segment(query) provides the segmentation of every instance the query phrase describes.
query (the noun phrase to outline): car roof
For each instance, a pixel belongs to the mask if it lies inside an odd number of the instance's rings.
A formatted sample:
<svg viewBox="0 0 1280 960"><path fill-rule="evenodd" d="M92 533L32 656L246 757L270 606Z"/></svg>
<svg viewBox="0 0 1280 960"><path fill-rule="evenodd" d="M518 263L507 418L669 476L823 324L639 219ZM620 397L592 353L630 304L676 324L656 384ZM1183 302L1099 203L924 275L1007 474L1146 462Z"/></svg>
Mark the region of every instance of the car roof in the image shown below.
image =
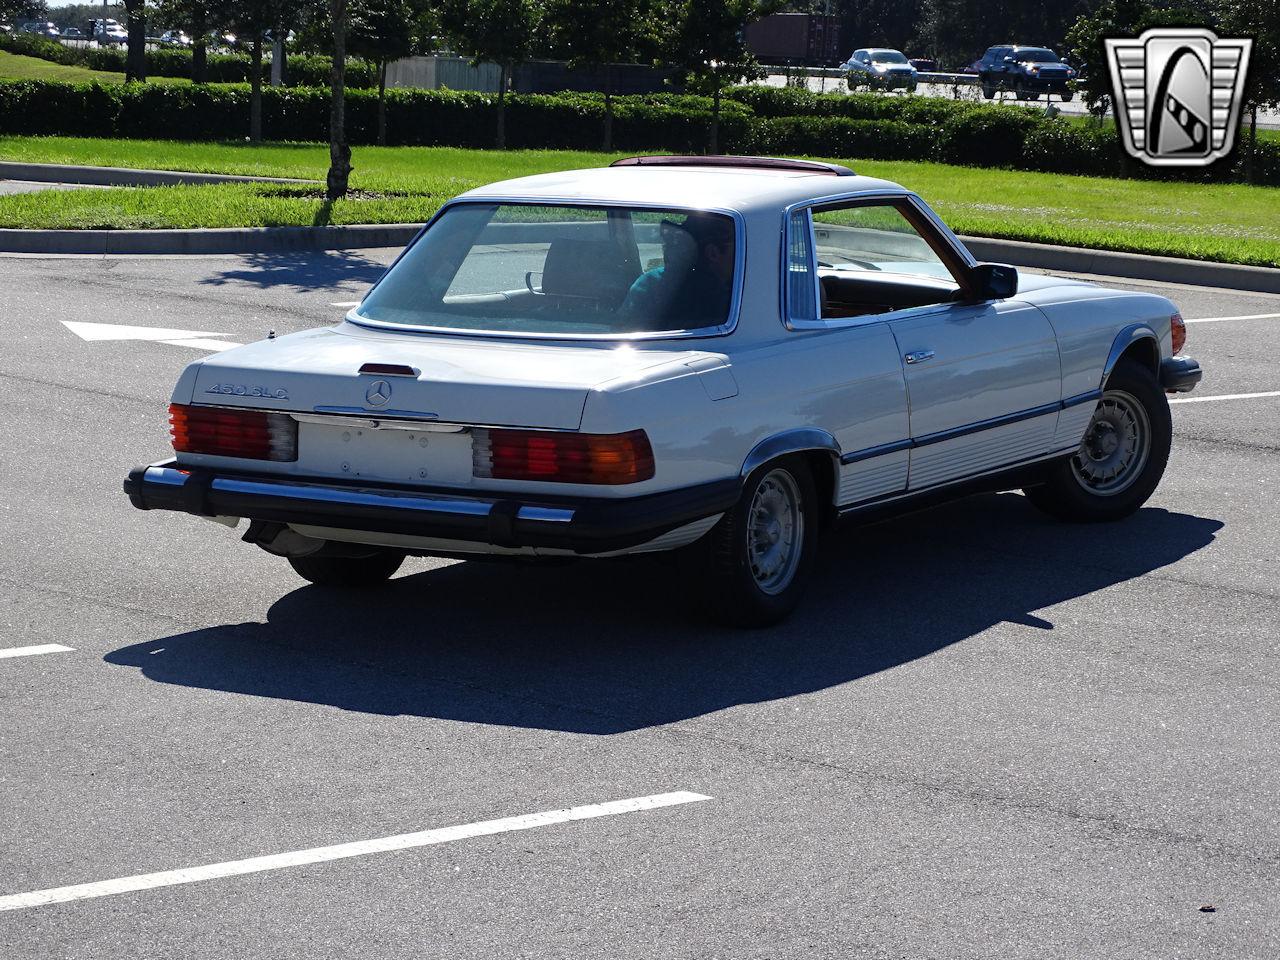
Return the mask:
<svg viewBox="0 0 1280 960"><path fill-rule="evenodd" d="M461 194L466 199L497 198L511 200L624 203L694 209L724 209L745 214L766 211L780 211L783 207L808 200L876 191L908 192L896 183L863 176L831 176L803 171L725 167L633 166L582 169L535 175L492 183Z"/></svg>

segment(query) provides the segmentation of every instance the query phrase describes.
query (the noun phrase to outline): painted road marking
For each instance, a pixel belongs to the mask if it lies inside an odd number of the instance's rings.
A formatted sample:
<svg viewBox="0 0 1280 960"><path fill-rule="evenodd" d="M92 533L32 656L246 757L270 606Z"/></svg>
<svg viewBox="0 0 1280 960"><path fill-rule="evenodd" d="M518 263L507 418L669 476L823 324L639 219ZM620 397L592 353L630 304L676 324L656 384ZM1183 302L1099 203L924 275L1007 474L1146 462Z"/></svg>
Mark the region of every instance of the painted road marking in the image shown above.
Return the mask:
<svg viewBox="0 0 1280 960"><path fill-rule="evenodd" d="M84 340L91 342L112 341L138 341L155 342L176 346L219 351L242 345L236 342L214 339L219 335L215 332L76 321L61 321L66 328Z"/></svg>
<svg viewBox="0 0 1280 960"><path fill-rule="evenodd" d="M679 791L668 793L492 820L387 837L182 869L173 870L0 897L0 911L15 910L155 888L222 878L373 854L422 847L477 837L530 829L562 823L653 809L712 799L697 793Z"/></svg>
<svg viewBox="0 0 1280 960"><path fill-rule="evenodd" d="M52 643L13 648L0 648L0 659L39 655L58 652L72 652L74 648L59 644Z"/></svg>
<svg viewBox="0 0 1280 960"><path fill-rule="evenodd" d="M352 301L348 302L335 302L331 304L332 306L346 308L350 308L358 306L361 301Z"/></svg>
<svg viewBox="0 0 1280 960"><path fill-rule="evenodd" d="M1271 314L1247 315L1237 316L1185 319L1184 323L1222 322L1227 321L1267 319L1275 319L1280 318L1280 313L1269 313Z"/></svg>
<svg viewBox="0 0 1280 960"><path fill-rule="evenodd" d="M1266 392L1223 395L1196 396L1181 398L1170 398L1169 403L1173 404L1182 403L1205 402L1244 399L1275 397L1280 397L1280 391L1268 391Z"/></svg>

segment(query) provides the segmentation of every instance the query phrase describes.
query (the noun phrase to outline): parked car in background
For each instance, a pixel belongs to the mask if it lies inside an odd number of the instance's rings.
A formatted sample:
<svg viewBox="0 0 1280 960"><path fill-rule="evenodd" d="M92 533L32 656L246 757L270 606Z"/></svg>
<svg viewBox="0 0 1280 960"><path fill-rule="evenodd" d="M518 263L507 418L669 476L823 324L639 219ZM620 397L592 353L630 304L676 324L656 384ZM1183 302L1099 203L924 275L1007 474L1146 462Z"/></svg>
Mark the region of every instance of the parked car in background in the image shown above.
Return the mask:
<svg viewBox="0 0 1280 960"><path fill-rule="evenodd" d="M163 45L180 47L185 48L192 46L192 42L189 36L179 30L169 30L160 35L157 41Z"/></svg>
<svg viewBox="0 0 1280 960"><path fill-rule="evenodd" d="M938 68L936 60L928 58L909 58L908 62L918 73L923 72L937 72Z"/></svg>
<svg viewBox="0 0 1280 960"><path fill-rule="evenodd" d="M1001 90L1012 90L1018 99L1036 100L1042 92L1047 95L1056 94L1065 102L1072 100L1075 94L1069 82L1076 78L1076 71L1060 59L1055 52L1047 48L1007 44L990 47L976 65L983 96L990 100Z"/></svg>
<svg viewBox="0 0 1280 960"><path fill-rule="evenodd" d="M93 21L93 39L102 45L128 44L128 34L118 21L111 19Z"/></svg>
<svg viewBox="0 0 1280 960"><path fill-rule="evenodd" d="M22 24L19 32L41 36L52 39L58 39L61 35L56 25L48 21L36 21Z"/></svg>
<svg viewBox="0 0 1280 960"><path fill-rule="evenodd" d="M82 31L75 27L67 27L61 31L61 38L71 40L81 40L86 39L85 35Z"/></svg>
<svg viewBox="0 0 1280 960"><path fill-rule="evenodd" d="M846 71L849 88L854 89L864 86L870 89L905 89L913 92L917 84L917 71L900 51L884 48L865 48L856 50L841 68Z"/></svg>
<svg viewBox="0 0 1280 960"><path fill-rule="evenodd" d="M481 186L447 203L341 324L270 338L197 360L182 372L168 406L174 457L130 470L124 491L139 509L183 512L245 529L241 539L287 560L301 577L328 588L372 587L392 576L407 556L565 558L673 551L694 604L736 624L773 624L794 609L817 560L817 542L841 516L877 517L978 491L1023 488L1034 506L1068 521L1107 521L1131 515L1150 497L1164 472L1173 432L1166 391L1190 391L1202 377L1197 361L1179 356L1187 331L1176 306L1164 297L979 263L920 197L898 185L818 162L744 157L635 157L602 168L545 174ZM1137 535L1133 527L1092 536L1098 548ZM423 605L449 603L447 590Z"/></svg>

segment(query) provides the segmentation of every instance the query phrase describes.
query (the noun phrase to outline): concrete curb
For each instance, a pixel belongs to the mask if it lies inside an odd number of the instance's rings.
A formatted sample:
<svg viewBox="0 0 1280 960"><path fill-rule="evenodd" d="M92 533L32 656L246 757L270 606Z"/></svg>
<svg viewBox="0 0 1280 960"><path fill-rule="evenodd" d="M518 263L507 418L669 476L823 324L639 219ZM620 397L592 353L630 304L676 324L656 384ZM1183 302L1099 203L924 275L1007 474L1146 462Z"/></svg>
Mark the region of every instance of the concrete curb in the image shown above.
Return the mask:
<svg viewBox="0 0 1280 960"><path fill-rule="evenodd" d="M162 254L196 255L293 252L404 246L421 230L421 223L308 227L277 227L174 230L40 230L0 229L0 252L97 255ZM960 237L976 258L1030 268L1225 288L1243 291L1280 294L1280 269L1249 266L976 237Z"/></svg>
<svg viewBox="0 0 1280 960"><path fill-rule="evenodd" d="M276 253L405 246L421 228L421 224L390 224L311 227L277 227L176 230L38 230L0 229L0 252L21 253L116 255L139 254L180 254L190 255Z"/></svg>
<svg viewBox="0 0 1280 960"><path fill-rule="evenodd" d="M1006 263L1017 266L1071 273L1096 274L1115 277L1227 288L1236 290L1280 294L1280 269L1100 250L987 238L960 237L973 255L980 260Z"/></svg>
<svg viewBox="0 0 1280 960"><path fill-rule="evenodd" d="M0 179L108 186L151 186L235 183L319 184L320 181L297 179L121 168L0 161Z"/></svg>

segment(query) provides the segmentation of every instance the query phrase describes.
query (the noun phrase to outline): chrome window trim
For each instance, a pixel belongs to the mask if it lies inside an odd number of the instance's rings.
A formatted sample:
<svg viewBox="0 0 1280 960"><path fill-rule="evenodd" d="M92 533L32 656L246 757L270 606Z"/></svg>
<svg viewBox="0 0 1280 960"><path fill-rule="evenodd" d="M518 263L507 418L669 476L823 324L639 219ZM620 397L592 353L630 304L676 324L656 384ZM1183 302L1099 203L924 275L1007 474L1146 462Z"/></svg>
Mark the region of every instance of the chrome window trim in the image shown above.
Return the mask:
<svg viewBox="0 0 1280 960"><path fill-rule="evenodd" d="M737 327L744 297L746 246L745 221L740 211L721 207L690 207L639 201L607 200L586 200L570 197L524 197L502 196L459 197L449 201L437 211L366 294L361 303L347 313L346 320L358 326L386 331L490 339L587 342L629 342L722 337L731 334ZM436 222L449 210L462 205L503 205L599 208L621 208L639 210L712 213L729 217L735 226L735 271L729 312L725 322L716 326L668 331L645 331L630 333L607 333L585 334L518 332L495 330L476 330L415 324L397 324L364 317L358 312L365 298L374 292L411 248L417 245Z"/></svg>
<svg viewBox="0 0 1280 960"><path fill-rule="evenodd" d="M940 218L918 195L910 191L885 189L828 195L799 201L784 208L782 222L782 250L780 278L780 315L784 328L793 331L845 329L895 319L908 310L931 310L948 304L930 304L861 317L827 319L791 318L789 306L790 272L789 226L793 212L804 210L808 220L810 247L809 254L810 268L815 286L815 305L821 310L821 291L816 262L816 239L812 213L813 207L848 202L887 200L905 200L921 213L943 241L967 267L973 268L978 262Z"/></svg>

